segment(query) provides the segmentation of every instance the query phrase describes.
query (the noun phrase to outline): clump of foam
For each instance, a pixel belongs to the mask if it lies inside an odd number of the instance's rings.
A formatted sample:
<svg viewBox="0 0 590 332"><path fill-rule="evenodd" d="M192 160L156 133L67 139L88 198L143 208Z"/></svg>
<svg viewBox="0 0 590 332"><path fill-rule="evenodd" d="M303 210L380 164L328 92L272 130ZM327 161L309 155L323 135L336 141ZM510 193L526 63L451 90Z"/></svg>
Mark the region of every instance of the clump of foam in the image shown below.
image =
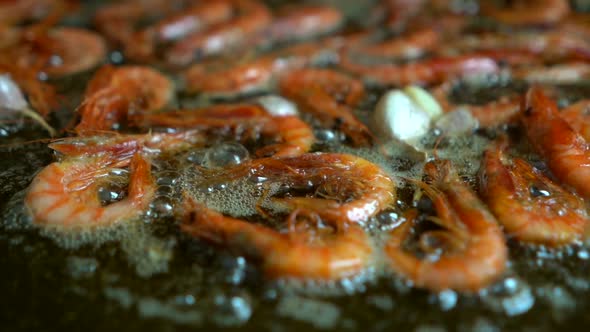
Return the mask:
<svg viewBox="0 0 590 332"><path fill-rule="evenodd" d="M211 209L236 217L243 217L255 215L259 212L257 208L268 208L272 209L274 206L269 198L278 192L281 185L280 183L261 183L253 182L248 179L237 179L239 180L215 184L210 184L204 183L200 184L198 180L189 180L185 181L187 190L194 199L205 204Z"/></svg>
<svg viewBox="0 0 590 332"><path fill-rule="evenodd" d="M27 191L23 190L15 194L11 198L7 203L1 219L2 227L11 230L27 230L33 228L32 219L29 215L27 210L24 204L24 199L26 195Z"/></svg>
<svg viewBox="0 0 590 332"><path fill-rule="evenodd" d="M367 286L375 282L378 275L376 265L370 262L367 268L353 276L348 277L335 280L320 280L292 278L285 277L277 280L276 283L280 288L287 292L298 293L309 295L328 296L340 296L356 294L366 291Z"/></svg>
<svg viewBox="0 0 590 332"><path fill-rule="evenodd" d="M441 144L437 146L436 153L438 159L446 159L451 161L459 174L474 177L479 170L483 153L490 143L489 139L479 135L472 135L468 136L460 136L443 138Z"/></svg>
<svg viewBox="0 0 590 332"><path fill-rule="evenodd" d="M530 285L520 278L512 277L508 277L492 286L480 291L482 301L491 309L497 312L505 314L509 316L516 316L521 315L529 311L535 305L535 298L532 292Z"/></svg>
<svg viewBox="0 0 590 332"><path fill-rule="evenodd" d="M163 239L153 236L149 230L144 227L133 227L130 236L121 239L121 248L127 255L128 259L135 267L137 274L143 277L149 277L155 274L167 272L169 263L173 257L173 250L176 244L176 240L172 238Z"/></svg>

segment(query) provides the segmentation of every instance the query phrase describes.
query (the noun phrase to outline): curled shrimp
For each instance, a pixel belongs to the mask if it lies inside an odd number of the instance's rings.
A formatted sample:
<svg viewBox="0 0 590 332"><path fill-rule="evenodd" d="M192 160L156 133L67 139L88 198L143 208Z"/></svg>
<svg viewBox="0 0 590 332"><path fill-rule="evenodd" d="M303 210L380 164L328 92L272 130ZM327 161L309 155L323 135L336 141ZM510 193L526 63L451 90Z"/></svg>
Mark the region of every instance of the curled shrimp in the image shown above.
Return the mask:
<svg viewBox="0 0 590 332"><path fill-rule="evenodd" d="M165 18L154 25L146 28L134 33L130 40L126 45L125 54L131 58L140 60L152 58L157 47L163 43L177 41L188 35L205 30L207 27L227 21L231 18L233 10L230 2L220 0L194 4L178 13Z"/></svg>
<svg viewBox="0 0 590 332"><path fill-rule="evenodd" d="M342 25L344 19L343 15L338 9L331 6L323 5L286 5L278 10L270 25L264 30L263 35L270 40L271 43L277 43L289 41L307 39L332 32Z"/></svg>
<svg viewBox="0 0 590 332"><path fill-rule="evenodd" d="M347 154L325 153L307 153L295 157L279 158L265 158L255 159L245 163L225 169L209 176L206 182L215 183L234 180L249 176L258 179L266 179L284 184L291 190L297 190L312 191L317 197L304 197L288 196L279 198L273 196L272 201L277 207L293 211L299 209L315 213L324 220L337 224L361 223L392 205L395 199L395 187L392 178L378 166L362 158Z"/></svg>
<svg viewBox="0 0 590 332"><path fill-rule="evenodd" d="M102 37L96 33L84 29L60 27L51 29L35 43L43 45L40 57L36 54L31 54L31 61L44 61L43 71L47 73L50 77L61 77L86 71L96 67L106 59L107 51L106 44Z"/></svg>
<svg viewBox="0 0 590 332"><path fill-rule="evenodd" d="M98 30L111 41L119 46L123 46L127 43L131 41L136 31L135 25L142 20L154 20L166 14L172 13L178 3L176 1L162 0L128 0L120 2L114 2L98 8L94 16L94 23Z"/></svg>
<svg viewBox="0 0 590 332"><path fill-rule="evenodd" d="M570 10L569 4L567 0L520 0L516 1L511 1L511 8L498 8L489 2L482 1L482 11L485 15L489 16L498 21L505 24L521 26L526 25L549 25L557 23L569 14Z"/></svg>
<svg viewBox="0 0 590 332"><path fill-rule="evenodd" d="M106 57L107 50L105 41L99 34L85 29L69 27L45 27L33 26L25 28L15 28L8 32L8 40L4 40L0 48L3 53L2 57L8 59L12 64L23 68L34 69L52 78L58 78L83 72L98 66Z"/></svg>
<svg viewBox="0 0 590 332"><path fill-rule="evenodd" d="M149 112L161 109L172 100L174 93L174 85L166 76L151 68L139 66L125 66L121 67L105 66L99 70L88 84L83 102L79 109L80 121L75 129L78 134L86 134L93 131L109 130L117 128L124 124L129 114L136 112Z"/></svg>
<svg viewBox="0 0 590 332"><path fill-rule="evenodd" d="M453 88L453 82L446 82L433 89L432 94L441 106L444 112L451 112L459 110L467 110L478 122L478 126L486 128L493 127L517 121L518 114L520 109L520 95L502 96L498 99L482 105L464 104L457 105L451 102L449 96Z"/></svg>
<svg viewBox="0 0 590 332"><path fill-rule="evenodd" d="M272 115L260 106L252 104L229 104L225 105L217 105L207 108L192 110L183 110L161 113L136 114L133 121L137 126L148 127L155 126L178 129L215 130L224 134L230 128L236 138L240 136L257 139L260 135L267 136L280 136L280 142L268 145L255 151L258 156L290 157L302 154L309 151L315 139L311 128L296 115Z"/></svg>
<svg viewBox="0 0 590 332"><path fill-rule="evenodd" d="M441 37L439 32L432 28L421 28L398 37L385 40L378 43L361 47L357 50L352 51L356 55L381 59L415 59L438 47Z"/></svg>
<svg viewBox="0 0 590 332"><path fill-rule="evenodd" d="M165 61L172 65L184 66L190 64L193 60L197 60L203 57L215 55L235 49L244 45L250 40L257 35L270 24L272 16L269 9L261 2L257 0L232 0L235 14L233 18L228 21L214 26L200 33L198 32L187 36L177 43L172 46L165 54Z"/></svg>
<svg viewBox="0 0 590 332"><path fill-rule="evenodd" d="M552 173L564 184L574 189L579 194L585 198L590 198L590 154L588 144L584 138L570 126L564 118L560 115L555 102L546 95L540 87L532 87L527 92L521 110L520 119L530 143L543 157Z"/></svg>
<svg viewBox="0 0 590 332"><path fill-rule="evenodd" d="M203 145L207 138L198 131L186 131L178 133L160 133L154 134L75 137L56 140L48 146L60 154L61 159L47 166L36 175L28 189L25 199L25 205L35 224L65 231L91 229L99 227L108 227L141 216L147 209L155 194L156 184L151 173L150 156L165 152L178 152L197 145ZM107 204L101 202L98 192L103 185L112 184L109 180L112 173L120 173L122 168L129 168L129 177L127 194L123 199Z"/></svg>
<svg viewBox="0 0 590 332"><path fill-rule="evenodd" d="M351 142L356 146L366 146L372 144L373 136L366 126L353 114L353 108L364 97L365 91L362 83L351 77L329 69L315 69L309 68L288 72L280 81L280 90L283 95L293 100L304 112L308 112L318 119L325 126L340 130L347 135Z"/></svg>
<svg viewBox="0 0 590 332"><path fill-rule="evenodd" d="M192 66L185 72L185 90L190 93L198 93L213 97L226 97L262 91L270 89L274 81L290 71L306 67L334 54L317 43L305 43L293 46L244 62L240 62L228 68L227 64L223 63L219 66L213 66L209 63L199 63Z"/></svg>
<svg viewBox="0 0 590 332"><path fill-rule="evenodd" d="M451 289L462 291L477 291L498 279L505 269L507 258L507 247L501 230L493 216L470 188L457 176L448 160L437 160L425 164L425 172L432 182L430 185L421 185L425 193L433 202L438 217L430 219L444 229L421 234L421 241L426 252L431 250L440 254L421 259L406 251L404 247L414 223L415 215L410 215L406 222L393 230L385 246L385 251L390 265L394 271L409 279L417 286L436 291ZM449 248L433 248L431 241L447 244Z"/></svg>
<svg viewBox="0 0 590 332"><path fill-rule="evenodd" d="M502 224L508 233L525 242L539 243L554 246L571 243L582 238L588 219L584 203L581 199L556 184L521 158L508 159L504 153L507 143L502 141L486 151L480 170L480 192L492 212Z"/></svg>
<svg viewBox="0 0 590 332"><path fill-rule="evenodd" d="M108 227L140 216L148 207L155 193L155 183L151 175L150 162L132 146L125 149L121 149L114 153L107 151L100 155L70 158L50 164L35 176L26 194L25 205L31 216L34 223L40 226L53 228L64 231L91 229L102 227ZM124 167L130 167L130 176L127 196L121 200L107 205L102 204L98 194L99 189L110 172Z"/></svg>
<svg viewBox="0 0 590 332"><path fill-rule="evenodd" d="M183 211L184 220L181 226L182 231L215 244L228 247L234 251L260 261L265 275L270 278L290 278L329 281L353 277L360 274L369 267L373 250L369 238L362 228L353 224L344 229L329 230L325 229L296 231L285 233L260 225L250 223L246 221L222 215L188 198ZM303 211L294 211L289 217L289 222L303 214Z"/></svg>
<svg viewBox="0 0 590 332"><path fill-rule="evenodd" d="M340 60L340 67L348 72L359 76L369 83L381 85L394 85L401 86L415 84L431 84L440 83L452 78L469 75L493 73L499 70L496 60L487 55L473 54L468 54L457 56L439 57L403 64L388 64L370 65L358 63L351 59L350 54L344 54Z"/></svg>

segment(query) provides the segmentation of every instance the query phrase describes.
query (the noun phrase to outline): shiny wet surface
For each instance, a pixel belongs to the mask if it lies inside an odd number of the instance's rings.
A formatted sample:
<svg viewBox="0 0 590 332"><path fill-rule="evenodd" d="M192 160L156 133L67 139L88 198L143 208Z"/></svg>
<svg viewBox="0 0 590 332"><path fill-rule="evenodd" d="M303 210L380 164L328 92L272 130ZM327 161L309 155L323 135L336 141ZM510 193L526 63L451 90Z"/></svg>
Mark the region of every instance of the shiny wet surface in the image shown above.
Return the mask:
<svg viewBox="0 0 590 332"><path fill-rule="evenodd" d="M0 228L0 295L0 321L11 331L40 330L48 331L84 329L90 331L111 329L137 331L236 329L258 331L339 330L389 331L393 329L423 331L546 331L590 325L590 251L587 246L550 250L510 242L510 265L506 276L494 285L478 294L464 295L451 291L432 293L414 289L403 280L376 272L376 276L363 281L346 281L333 285L285 285L266 282L253 265L244 259L181 235L170 218L154 218L148 223L135 225L116 234L107 234L93 243L74 248L26 226L19 209L20 193L26 188L36 171L51 161L52 153L43 143L27 143L39 137L34 133L20 133L2 141L0 151L0 193L3 222ZM393 219L386 215L378 217L374 227L389 227ZM572 94L575 89L567 88L563 95Z"/></svg>

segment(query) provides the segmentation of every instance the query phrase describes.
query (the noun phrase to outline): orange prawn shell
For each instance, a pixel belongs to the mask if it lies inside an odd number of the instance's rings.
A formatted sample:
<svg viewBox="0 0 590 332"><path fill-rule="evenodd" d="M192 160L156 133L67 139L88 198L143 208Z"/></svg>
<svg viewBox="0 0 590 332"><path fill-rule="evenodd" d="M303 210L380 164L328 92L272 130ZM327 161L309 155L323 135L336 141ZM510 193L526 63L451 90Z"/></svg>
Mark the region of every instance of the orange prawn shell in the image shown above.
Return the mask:
<svg viewBox="0 0 590 332"><path fill-rule="evenodd" d="M508 251L502 232L495 219L488 209L467 186L454 174L448 161L437 161L428 163L425 167L425 172L433 178L433 187L425 186L427 195L433 200L441 225L464 242L456 252L444 253L436 260L420 259L412 253L406 252L404 245L413 224L414 215L410 215L406 222L392 231L384 249L390 265L394 271L409 279L417 286L436 291L451 289L462 291L473 292L489 285L500 277L506 267Z"/></svg>
<svg viewBox="0 0 590 332"><path fill-rule="evenodd" d="M584 203L581 199L562 188L545 176L522 159L516 158L509 162L505 157L501 147L495 147L485 152L480 172L480 181L481 193L490 208L504 226L508 233L525 242L538 243L554 246L572 243L582 237L588 221ZM534 198L531 194L532 189L548 191L548 196L540 195Z"/></svg>
<svg viewBox="0 0 590 332"><path fill-rule="evenodd" d="M150 163L138 154L133 157L119 160L104 156L96 157L75 158L61 162L52 163L43 169L34 179L25 198L25 205L31 216L34 223L40 226L53 228L62 231L83 230L87 229L108 227L137 217L145 212L155 193L155 183L150 174ZM110 167L121 167L131 165L131 177L128 197L122 200L103 207L98 198L97 190L100 178L108 174Z"/></svg>
<svg viewBox="0 0 590 332"><path fill-rule="evenodd" d="M529 140L533 146L544 158L553 174L564 184L571 187L584 198L590 198L590 150L588 144L583 137L572 128L559 114L556 103L547 96L540 87L532 87L526 94L521 107L520 119Z"/></svg>
<svg viewBox="0 0 590 332"><path fill-rule="evenodd" d="M367 234L360 227L352 225L344 231L314 240L314 236L298 234L295 240L289 233L283 234L264 226L250 223L246 221L225 216L189 199L185 204L184 221L181 225L181 229L187 233L218 245L224 245L235 251L261 261L263 270L268 278L292 278L305 280L330 281L353 277L360 274L370 266L373 252L372 245Z"/></svg>

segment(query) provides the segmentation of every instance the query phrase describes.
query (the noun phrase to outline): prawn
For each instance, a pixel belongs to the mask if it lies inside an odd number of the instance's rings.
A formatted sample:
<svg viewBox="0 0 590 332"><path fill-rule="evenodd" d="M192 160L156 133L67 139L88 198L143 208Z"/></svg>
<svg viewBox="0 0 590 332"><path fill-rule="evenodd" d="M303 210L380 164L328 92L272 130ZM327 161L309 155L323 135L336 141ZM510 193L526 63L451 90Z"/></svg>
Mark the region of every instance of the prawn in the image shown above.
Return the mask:
<svg viewBox="0 0 590 332"><path fill-rule="evenodd" d="M485 1L481 2L483 14L492 18L501 23L518 26L537 25L550 25L558 23L570 13L569 1L565 0L519 0L510 2L512 8L498 8L490 2Z"/></svg>
<svg viewBox="0 0 590 332"><path fill-rule="evenodd" d="M230 1L219 1L219 0L195 4L185 9L180 13L169 16L160 21L156 24L134 33L126 47L125 54L134 59L150 59L154 54L158 45L163 43L177 41L188 35L205 30L207 27L227 21L231 18L233 11Z"/></svg>
<svg viewBox="0 0 590 332"><path fill-rule="evenodd" d="M505 271L507 258L507 247L501 230L496 220L474 193L456 174L449 160L435 160L426 164L424 171L432 182L430 185L422 184L424 192L433 202L438 217L430 219L444 229L423 233L420 240L426 252L432 251L441 253L439 255L427 256L421 259L403 249L414 223L415 211L410 214L407 221L393 230L385 246L385 254L392 269L410 280L417 286L436 291L451 289L462 291L477 291L495 281ZM449 248L433 248L431 241L445 243Z"/></svg>
<svg viewBox="0 0 590 332"><path fill-rule="evenodd" d="M587 39L565 31L553 30L540 32L536 31L534 33L526 31L522 32L504 33L497 32L491 33L482 33L475 35L460 36L449 42L443 49L444 52L465 52L484 51L509 54L516 52L515 56L510 57L519 61L507 61L512 64L522 64L526 65L535 64L541 65L545 59L554 62L561 59L570 60L588 60L588 57L583 54L590 49L590 44ZM504 57L504 61L512 59ZM517 56L519 52L522 56Z"/></svg>
<svg viewBox="0 0 590 332"><path fill-rule="evenodd" d="M344 54L340 60L339 66L346 71L361 77L366 81L373 84L384 85L393 85L402 86L414 84L431 84L440 83L454 77L477 74L485 74L497 72L499 68L495 60L490 56L475 54L468 54L457 56L439 57L403 64L391 64L369 65L357 63L351 59L350 54Z"/></svg>
<svg viewBox="0 0 590 332"><path fill-rule="evenodd" d="M304 112L308 112L318 119L325 126L340 130L345 133L355 146L366 146L372 144L373 136L369 130L353 113L353 108L364 97L365 91L362 82L336 71L327 69L319 69L305 68L287 73L279 82L280 92L286 97L293 100Z"/></svg>
<svg viewBox="0 0 590 332"><path fill-rule="evenodd" d="M398 37L389 39L372 45L367 45L359 49L355 53L365 57L383 59L415 59L438 47L441 37L439 32L432 28L421 28Z"/></svg>
<svg viewBox="0 0 590 332"><path fill-rule="evenodd" d="M582 238L588 219L583 200L556 184L521 158L508 159L504 153L508 142L504 141L497 144L485 152L484 157L480 170L480 192L488 206L509 233L518 239L526 242L539 243L554 246L571 243Z"/></svg>
<svg viewBox="0 0 590 332"><path fill-rule="evenodd" d="M305 43L289 47L249 61L238 63L228 68L227 64L223 63L217 68L209 63L201 63L191 66L184 75L186 91L190 93L200 93L208 96L219 97L232 96L250 93L268 89L273 82L289 71L300 69L335 55L332 51L324 49L318 43Z"/></svg>
<svg viewBox="0 0 590 332"><path fill-rule="evenodd" d="M338 29L344 21L343 15L338 9L331 6L323 5L302 5L296 6L291 5L287 5L278 9L276 15L270 24L261 34L268 39L270 43L277 43L307 39L332 32Z"/></svg>
<svg viewBox="0 0 590 332"><path fill-rule="evenodd" d="M49 227L64 231L81 230L112 226L121 222L139 217L147 209L155 194L155 182L151 175L150 162L139 152L133 147L119 150L117 154L109 153L104 153L97 156L87 156L80 158L70 158L50 164L35 176L29 188L25 198L25 205L31 216L34 224L45 227ZM113 170L129 166L130 172L128 195L121 200L107 205L102 204L98 195L98 190L106 177Z"/></svg>
<svg viewBox="0 0 590 332"><path fill-rule="evenodd" d="M120 127L132 112L150 112L161 109L172 100L174 93L174 86L171 80L156 70L147 67L137 66L129 66L115 67L108 65L101 68L94 76L88 84L83 102L79 109L80 121L74 130L79 134L87 134L94 131L109 130Z"/></svg>
<svg viewBox="0 0 590 332"><path fill-rule="evenodd" d="M546 95L540 87L532 87L527 92L521 108L520 119L530 143L544 158L550 170L562 183L574 189L579 194L585 198L590 198L590 154L588 144L584 138L570 126L566 120L560 115L555 102Z"/></svg>
<svg viewBox="0 0 590 332"><path fill-rule="evenodd" d="M279 143L266 146L256 151L257 156L292 157L309 151L315 140L312 129L296 115L272 115L260 106L252 104L228 104L226 105L218 105L207 108L192 110L182 110L162 113L140 114L133 116L133 123L139 126L156 126L179 129L193 129L205 131L215 129L224 132L231 128L235 136L239 136L242 132L254 131L245 137L253 136L258 139L259 134L267 136L278 135L282 138Z"/></svg>
<svg viewBox="0 0 590 332"><path fill-rule="evenodd" d="M392 178L377 165L357 156L333 153L307 153L295 157L277 158L259 158L208 175L207 183L217 183L239 179L247 176L272 180L284 184L291 190L302 190L314 192L317 197L303 197L289 196L278 198L273 196L272 201L277 207L293 211L299 209L315 213L324 220L337 224L361 223L392 205L395 200L395 186Z"/></svg>
<svg viewBox="0 0 590 332"><path fill-rule="evenodd" d="M108 5L102 6L97 10L94 19L95 25L99 31L111 41L119 46L123 46L131 41L136 31L135 25L141 20L145 20L149 21L170 13L176 8L177 1L163 0L128 0L128 1L109 3Z"/></svg>
<svg viewBox="0 0 590 332"><path fill-rule="evenodd" d="M96 67L106 59L107 49L104 39L98 34L84 29L64 27L50 29L44 33L37 35L33 41L35 51L31 52L27 52L19 58L19 65L22 67L28 67L37 63L41 64L42 71L51 77L56 78L83 72Z"/></svg>
<svg viewBox="0 0 590 332"><path fill-rule="evenodd" d="M181 231L218 245L227 246L239 253L260 261L265 275L269 278L291 278L324 281L338 280L357 276L369 267L373 250L369 237L362 228L356 225L350 225L345 229L328 230L324 229L313 230L309 229L301 231L285 233L260 225L223 215L189 198L185 203ZM289 217L290 222L305 212L296 210Z"/></svg>
<svg viewBox="0 0 590 332"><path fill-rule="evenodd" d="M66 231L110 226L139 217L144 213L155 196L156 184L151 172L150 156L166 152L177 152L205 143L206 138L200 131L185 131L178 133L159 133L153 134L74 137L56 140L48 146L60 154L60 160L48 165L36 175L29 187L25 199L25 205L35 224ZM129 180L127 194L123 199L106 205L99 199L98 191L105 184L109 183L109 175L123 168L129 168Z"/></svg>
<svg viewBox="0 0 590 332"><path fill-rule="evenodd" d="M270 11L264 4L257 0L233 0L232 3L235 13L234 17L227 22L216 25L200 33L195 33L187 36L167 50L165 56L165 61L171 65L184 66L189 64L193 61L205 57L216 55L242 46L266 28L271 22L272 15Z"/></svg>

